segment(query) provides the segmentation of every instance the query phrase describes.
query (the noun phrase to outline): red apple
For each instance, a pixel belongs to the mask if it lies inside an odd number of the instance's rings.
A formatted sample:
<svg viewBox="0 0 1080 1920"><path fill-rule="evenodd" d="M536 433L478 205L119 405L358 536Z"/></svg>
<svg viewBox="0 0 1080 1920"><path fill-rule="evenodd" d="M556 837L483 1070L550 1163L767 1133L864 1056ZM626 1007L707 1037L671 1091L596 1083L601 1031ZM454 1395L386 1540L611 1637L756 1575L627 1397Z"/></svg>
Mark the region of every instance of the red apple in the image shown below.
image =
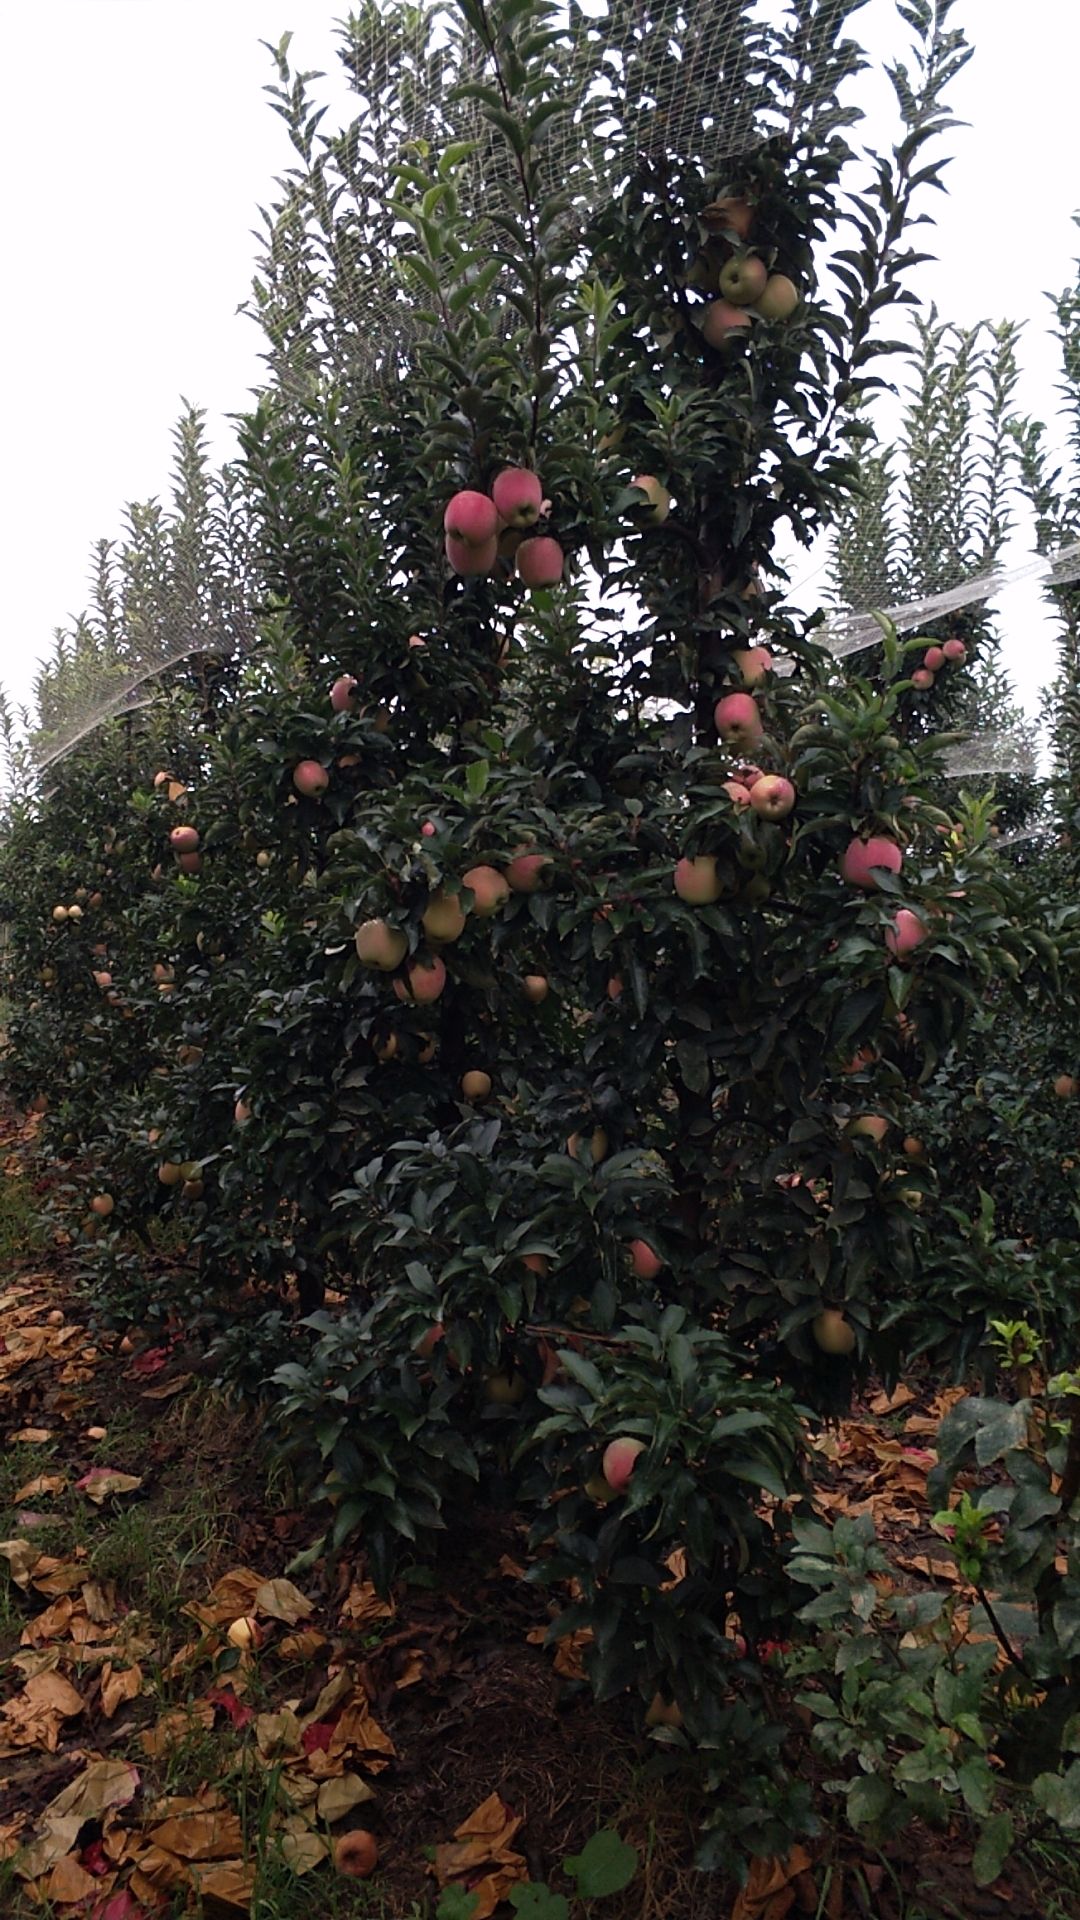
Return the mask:
<svg viewBox="0 0 1080 1920"><path fill-rule="evenodd" d="M534 893L541 885L545 871L552 863L549 855L521 851L504 867L504 876L511 890L520 893Z"/></svg>
<svg viewBox="0 0 1080 1920"><path fill-rule="evenodd" d="M534 1004L541 1004L549 994L549 982L546 976L535 974L530 974L523 977L523 990L527 999Z"/></svg>
<svg viewBox="0 0 1080 1920"><path fill-rule="evenodd" d="M374 1835L363 1829L354 1829L339 1835L334 1844L334 1863L338 1872L348 1877L369 1878L378 1865L378 1847Z"/></svg>
<svg viewBox="0 0 1080 1920"><path fill-rule="evenodd" d="M784 818L792 812L796 803L796 791L792 783L784 777L776 775L763 775L751 788L749 798L751 808L761 816L770 820L778 820Z"/></svg>
<svg viewBox="0 0 1080 1920"><path fill-rule="evenodd" d="M947 656L941 646L933 645L925 651L923 659L923 667L935 673L940 670L945 664Z"/></svg>
<svg viewBox="0 0 1080 1920"><path fill-rule="evenodd" d="M543 490L538 476L527 469L507 468L498 475L491 489L493 503L499 516L509 527L519 529L532 526L540 516Z"/></svg>
<svg viewBox="0 0 1080 1920"><path fill-rule="evenodd" d="M885 943L891 953L898 957L902 957L911 952L920 945L927 935L927 928L917 914L907 908L900 908L893 922L885 931Z"/></svg>
<svg viewBox="0 0 1080 1920"><path fill-rule="evenodd" d="M714 712L714 721L718 735L725 744L738 748L754 747L763 736L763 727L758 707L752 695L744 693L732 693L718 700Z"/></svg>
<svg viewBox="0 0 1080 1920"><path fill-rule="evenodd" d="M175 854L194 852L199 848L200 836L198 830L189 824L173 828L169 835L169 844Z"/></svg>
<svg viewBox="0 0 1080 1920"><path fill-rule="evenodd" d="M359 683L353 676L345 674L339 677L333 684L330 691L330 703L334 713L341 713L352 710L355 706Z"/></svg>
<svg viewBox="0 0 1080 1920"><path fill-rule="evenodd" d="M407 964L405 981L399 978L394 981L394 990L398 997L404 1000L410 999L419 1004L430 1004L439 998L444 990L447 979L445 964L440 958L434 957L428 961L414 959Z"/></svg>
<svg viewBox="0 0 1080 1920"><path fill-rule="evenodd" d="M956 637L945 641L942 650L945 659L951 663L958 664L963 664L967 656L967 650L965 644Z"/></svg>
<svg viewBox="0 0 1080 1920"><path fill-rule="evenodd" d="M497 536L479 547L473 547L448 535L445 541L446 556L452 571L460 577L486 576L494 569L498 556L498 541Z"/></svg>
<svg viewBox="0 0 1080 1920"><path fill-rule="evenodd" d="M935 673L924 667L915 670L910 676L912 685L916 690L927 691L934 685Z"/></svg>
<svg viewBox="0 0 1080 1920"><path fill-rule="evenodd" d="M737 809L744 808L750 804L750 789L737 780L729 780L722 783L723 789L728 795Z"/></svg>
<svg viewBox="0 0 1080 1920"><path fill-rule="evenodd" d="M252 1109L249 1103L242 1098L238 1098L234 1106L234 1122L237 1126L242 1127L248 1124L252 1117Z"/></svg>
<svg viewBox="0 0 1080 1920"><path fill-rule="evenodd" d="M635 1277L644 1281L650 1281L656 1278L663 1268L664 1263L647 1241L639 1238L632 1240L629 1244L632 1271Z"/></svg>
<svg viewBox="0 0 1080 1920"><path fill-rule="evenodd" d="M606 1447L602 1459L602 1472L606 1481L615 1493L623 1492L629 1484L638 1456L647 1450L646 1443L637 1439L622 1437L614 1440Z"/></svg>
<svg viewBox="0 0 1080 1920"><path fill-rule="evenodd" d="M856 838L851 841L841 858L840 867L842 876L848 884L871 891L877 884L875 868L896 874L900 872L904 857L898 844L887 837L878 835L864 839Z"/></svg>
<svg viewBox="0 0 1080 1920"><path fill-rule="evenodd" d="M355 940L357 954L363 963L385 971L393 971L402 963L408 950L408 940L404 932L390 926L383 919L373 919L363 923L356 931Z"/></svg>
<svg viewBox="0 0 1080 1920"><path fill-rule="evenodd" d="M299 793L306 797L319 797L329 786L329 775L326 769L316 760L302 760L295 768L292 776L294 785Z"/></svg>
<svg viewBox="0 0 1080 1920"><path fill-rule="evenodd" d="M718 299L708 304L704 310L701 326L702 333L708 345L716 349L722 348L731 338L752 325L750 313L726 299Z"/></svg>
<svg viewBox="0 0 1080 1920"><path fill-rule="evenodd" d="M516 557L517 571L524 585L530 589L550 587L558 583L563 577L564 557L563 551L557 540L549 536L541 536L525 539L518 549Z"/></svg>
<svg viewBox="0 0 1080 1920"><path fill-rule="evenodd" d="M854 1136L869 1138L878 1145L882 1144L888 1132L889 1123L886 1117L878 1114L867 1113L856 1116L847 1121L845 1130Z"/></svg>
<svg viewBox="0 0 1080 1920"><path fill-rule="evenodd" d="M1077 1090L1077 1082L1074 1076L1063 1072L1055 1078L1053 1084L1053 1090L1058 1097L1063 1099L1073 1097Z"/></svg>
<svg viewBox="0 0 1080 1920"><path fill-rule="evenodd" d="M746 308L761 300L766 291L768 275L764 262L756 255L748 253L734 255L723 267L718 278L719 294L738 308Z"/></svg>
<svg viewBox="0 0 1080 1920"><path fill-rule="evenodd" d="M486 494L473 490L462 490L454 495L445 509L443 521L444 531L449 538L471 549L483 549L498 536L499 511L494 500Z"/></svg>
<svg viewBox="0 0 1080 1920"><path fill-rule="evenodd" d="M201 856L199 852L190 852L177 855L177 863L182 871L193 874L198 872L201 868Z"/></svg>
<svg viewBox="0 0 1080 1920"><path fill-rule="evenodd" d="M708 855L684 857L677 864L674 871L674 888L678 897L689 904L698 905L710 904L720 898L723 888L717 870L715 857Z"/></svg>

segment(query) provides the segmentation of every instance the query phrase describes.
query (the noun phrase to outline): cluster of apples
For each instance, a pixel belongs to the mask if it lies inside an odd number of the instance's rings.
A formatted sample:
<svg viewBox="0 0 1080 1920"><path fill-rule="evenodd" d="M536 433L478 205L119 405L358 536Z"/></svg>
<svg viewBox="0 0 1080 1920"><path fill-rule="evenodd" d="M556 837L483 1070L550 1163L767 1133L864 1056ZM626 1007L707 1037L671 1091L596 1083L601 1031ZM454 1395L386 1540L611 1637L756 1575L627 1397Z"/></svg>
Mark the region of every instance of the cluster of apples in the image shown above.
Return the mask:
<svg viewBox="0 0 1080 1920"><path fill-rule="evenodd" d="M194 826L183 824L172 829L169 834L169 844L179 870L191 874L198 873L201 867L200 834ZM153 782L154 788L159 791L165 790L169 802L175 805L185 798L188 790L172 773L162 770L155 774ZM160 867L155 872L154 878L160 877Z"/></svg>
<svg viewBox="0 0 1080 1920"><path fill-rule="evenodd" d="M924 653L922 665L911 673L912 685L920 691L928 691L934 684L937 673L949 664L962 665L967 657L967 648L961 640L956 638L945 641L942 645L932 644Z"/></svg>
<svg viewBox="0 0 1080 1920"><path fill-rule="evenodd" d="M788 275L770 272L760 253L747 245L754 223L754 209L744 196L733 195L719 199L703 210L702 221L709 231L727 236L734 251L720 270L716 283L720 297L706 305L701 322L703 336L709 345L717 349L751 326L754 318L770 321L789 320L799 305L800 293Z"/></svg>
<svg viewBox="0 0 1080 1920"><path fill-rule="evenodd" d="M895 841L884 835L853 838L839 860L841 875L847 884L871 892L878 886L877 873L899 874L903 864L902 850ZM928 929L922 919L911 909L900 908L885 931L885 944L894 957L902 958L919 946L927 936Z"/></svg>
<svg viewBox="0 0 1080 1920"><path fill-rule="evenodd" d="M440 997L448 980L445 964L437 952L428 958L408 956L408 938L405 932L382 919L370 919L357 928L355 939L358 956L363 964L399 975L394 981L394 992L403 1003L430 1004ZM522 847L502 870L484 863L470 869L462 876L461 886L472 894L471 912L477 919L493 918L513 893L528 894L537 891L551 862L550 856ZM420 921L428 944L434 948L450 945L462 935L468 915L458 892L440 888L430 896ZM547 996L548 982L543 975L526 976L526 996L537 1003Z"/></svg>
<svg viewBox="0 0 1080 1920"><path fill-rule="evenodd" d="M534 471L507 467L496 477L489 494L466 488L454 494L444 512L445 553L452 571L461 577L490 575L500 558L513 563L523 584L530 589L552 587L563 578L564 554L559 542L549 535L531 533L545 509L542 484Z"/></svg>

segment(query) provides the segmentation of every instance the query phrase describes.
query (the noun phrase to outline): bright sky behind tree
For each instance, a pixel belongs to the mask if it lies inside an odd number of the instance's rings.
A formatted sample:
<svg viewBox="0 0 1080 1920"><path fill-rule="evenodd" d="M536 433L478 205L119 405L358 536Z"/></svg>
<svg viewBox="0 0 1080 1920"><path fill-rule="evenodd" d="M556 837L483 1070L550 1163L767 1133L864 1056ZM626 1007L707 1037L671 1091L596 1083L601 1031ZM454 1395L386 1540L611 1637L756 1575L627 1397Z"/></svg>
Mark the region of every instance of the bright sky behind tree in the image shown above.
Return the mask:
<svg viewBox="0 0 1080 1920"><path fill-rule="evenodd" d="M51 650L52 630L85 606L91 541L120 533L123 504L166 490L172 450L170 432L183 396L208 411L215 456L232 451L228 413L241 410L260 370L258 329L235 311L250 289L258 205L271 199L273 176L291 164L286 132L261 91L272 71L261 43L293 29L293 64L327 73L319 95L332 101L330 123L349 112L334 50L335 6L322 0L145 0L25 0L4 14L9 84L0 138L7 193L8 289L0 326L8 377L2 513L5 602L0 634L0 678L18 700L28 695L36 661ZM996 0L960 0L955 17L975 40L976 56L952 91L952 106L968 126L951 133L950 197L927 196L938 223L927 244L939 259L919 271L918 291L946 317L966 324L1005 317L1023 321L1021 406L1045 420L1054 414L1057 364L1045 294L1072 279L1080 183L1072 153L1080 14L1057 0L1030 0L1021 12ZM1053 633L1032 588L1013 588L1003 603L1007 665L1029 714L1037 716L1053 666ZM893 123L882 60L906 49L908 33L889 0L870 0L851 22L878 70L859 81L867 142ZM795 564L802 605L814 603L816 559ZM1022 559L1029 543L1020 537L1007 558Z"/></svg>

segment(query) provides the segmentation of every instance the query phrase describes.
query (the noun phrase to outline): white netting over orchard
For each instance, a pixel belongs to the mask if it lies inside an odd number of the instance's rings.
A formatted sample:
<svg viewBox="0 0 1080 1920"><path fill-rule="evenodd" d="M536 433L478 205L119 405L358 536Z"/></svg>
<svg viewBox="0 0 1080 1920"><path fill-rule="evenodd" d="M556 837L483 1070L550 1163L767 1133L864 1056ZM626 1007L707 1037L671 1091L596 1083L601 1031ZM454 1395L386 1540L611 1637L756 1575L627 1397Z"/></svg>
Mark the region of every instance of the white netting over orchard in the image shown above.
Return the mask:
<svg viewBox="0 0 1080 1920"><path fill-rule="evenodd" d="M851 0L779 9L750 0L599 0L551 8L527 148L522 150L500 99L500 62L516 58L511 42L490 37L483 0L391 9L370 0L340 26L340 51L356 107L339 131L326 130L314 75L293 70L288 37L271 50L277 79L266 91L287 126L294 162L277 182L277 201L263 213L262 253L249 310L265 334L268 386L299 407L332 384L347 407L407 390L410 356L429 349L442 295L430 237L449 206L468 213L467 305L492 316L521 310L522 288L508 261L538 237L516 232L523 169L556 209L551 237L563 247L613 195L662 198L668 181L698 181L702 197L742 192L753 157L791 143L839 141L852 118L832 103L838 79L856 102L862 57L845 30ZM813 601L828 608L825 642L839 658L876 645L881 611L907 633L991 601L1007 585L1026 578L1054 586L1080 578L1080 542L1039 538L1055 557L1003 563L1022 451L1010 437L1016 335L1008 328L921 328L919 373L894 431L865 419L865 506L842 521ZM257 630L240 480L231 469L215 475L205 457L196 414L181 422L172 505L131 508L124 540L98 546L90 609L58 642L36 686L35 757L46 768L107 719L145 704L165 669L185 660L216 661L247 649ZM988 737L967 751L963 771L1027 770L1031 747L1013 738ZM451 333L461 311L460 227L447 223L459 305L442 316ZM823 308L835 292L826 259L816 262Z"/></svg>

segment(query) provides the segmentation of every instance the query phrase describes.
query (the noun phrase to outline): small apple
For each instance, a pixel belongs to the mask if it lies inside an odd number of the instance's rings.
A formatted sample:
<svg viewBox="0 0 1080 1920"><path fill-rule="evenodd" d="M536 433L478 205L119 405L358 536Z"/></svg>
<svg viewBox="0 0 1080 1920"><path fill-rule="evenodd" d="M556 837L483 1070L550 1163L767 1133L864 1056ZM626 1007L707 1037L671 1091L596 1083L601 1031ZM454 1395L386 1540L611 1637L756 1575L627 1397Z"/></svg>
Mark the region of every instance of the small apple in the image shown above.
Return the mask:
<svg viewBox="0 0 1080 1920"><path fill-rule="evenodd" d="M425 934L430 942L435 945L452 943L459 938L466 925L466 916L457 894L438 891L430 896L421 920Z"/></svg>
<svg viewBox="0 0 1080 1920"><path fill-rule="evenodd" d="M751 808L762 817L774 821L787 817L793 810L796 803L796 791L792 783L784 777L776 775L764 775L750 790L749 799Z"/></svg>
<svg viewBox="0 0 1080 1920"><path fill-rule="evenodd" d="M354 710L360 683L352 676L344 673L333 684L330 691L330 706L335 713L342 713Z"/></svg>
<svg viewBox="0 0 1080 1920"><path fill-rule="evenodd" d="M463 1097L470 1102L479 1102L487 1099L492 1090L491 1076L485 1071L474 1069L463 1074L460 1084Z"/></svg>
<svg viewBox="0 0 1080 1920"><path fill-rule="evenodd" d="M239 1127L245 1126L251 1121L253 1111L249 1103L243 1099L237 1099L234 1108L234 1123Z"/></svg>
<svg viewBox="0 0 1080 1920"><path fill-rule="evenodd" d="M771 671L773 665L772 656L768 649L762 646L745 649L736 649L733 654L733 659L741 674L745 685L750 686L760 686Z"/></svg>
<svg viewBox="0 0 1080 1920"><path fill-rule="evenodd" d="M746 310L726 299L718 299L709 303L704 309L701 326L702 334L708 345L719 350L745 330L749 330L752 324L751 316Z"/></svg>
<svg viewBox="0 0 1080 1920"><path fill-rule="evenodd" d="M292 777L294 786L302 796L314 798L320 796L329 786L329 774L319 762L312 760L303 760L295 767Z"/></svg>
<svg viewBox="0 0 1080 1920"><path fill-rule="evenodd" d="M365 922L356 930L355 943L358 956L363 963L385 971L393 971L402 963L408 950L407 936L401 930L390 927L384 919L374 919Z"/></svg>
<svg viewBox="0 0 1080 1920"><path fill-rule="evenodd" d="M634 476L631 484L645 495L648 511L642 506L638 506L637 511L638 518L654 526L662 525L668 517L671 505L671 494L654 475L643 474Z"/></svg>
<svg viewBox="0 0 1080 1920"><path fill-rule="evenodd" d="M533 893L541 887L545 873L552 863L548 855L520 850L504 869L504 876L511 890L521 893Z"/></svg>
<svg viewBox="0 0 1080 1920"><path fill-rule="evenodd" d="M530 974L523 977L523 990L527 999L534 1004L540 1004L547 998L550 988L550 983L546 976L538 974Z"/></svg>
<svg viewBox="0 0 1080 1920"><path fill-rule="evenodd" d="M673 879L674 889L678 897L688 904L699 905L710 904L719 899L723 889L723 883L718 873L715 858L709 854L693 857L683 857L675 866Z"/></svg>
<svg viewBox="0 0 1080 1920"><path fill-rule="evenodd" d="M447 977L445 965L440 958L434 957L429 961L414 959L407 964L405 981L399 978L394 981L394 993L403 1000L410 999L418 1004L431 1004L440 997L446 987Z"/></svg>
<svg viewBox="0 0 1080 1920"><path fill-rule="evenodd" d="M840 867L842 877L848 884L870 890L877 886L876 868L891 873L899 873L903 863L903 854L895 841L880 835L865 839L856 838L851 841L841 858Z"/></svg>
<svg viewBox="0 0 1080 1920"><path fill-rule="evenodd" d="M927 936L927 928L919 916L909 909L901 908L897 913L892 924L885 928L885 943L890 952L897 957L903 957L919 946Z"/></svg>
<svg viewBox="0 0 1080 1920"><path fill-rule="evenodd" d="M869 1113L856 1116L847 1121L845 1130L853 1136L869 1138L878 1145L882 1144L888 1132L889 1122L885 1116Z"/></svg>
<svg viewBox="0 0 1080 1920"><path fill-rule="evenodd" d="M539 477L527 469L507 468L496 477L491 490L494 506L500 518L509 528L521 529L532 526L540 516L543 492Z"/></svg>
<svg viewBox="0 0 1080 1920"><path fill-rule="evenodd" d="M459 577L474 577L485 576L491 573L498 559L498 539L495 535L485 544L475 547L448 535L445 541L446 557L452 571Z"/></svg>
<svg viewBox="0 0 1080 1920"><path fill-rule="evenodd" d="M767 277L763 291L754 304L754 310L759 317L768 320L787 320L798 308L800 296L797 288L788 276L781 274L772 274Z"/></svg>
<svg viewBox="0 0 1080 1920"><path fill-rule="evenodd" d="M1053 1089L1056 1096L1063 1099L1072 1098L1077 1092L1077 1080L1073 1075L1066 1073L1061 1073L1053 1080Z"/></svg>
<svg viewBox="0 0 1080 1920"><path fill-rule="evenodd" d="M180 1165L170 1161L165 1161L158 1168L158 1178L160 1183L168 1187L179 1185L184 1177Z"/></svg>
<svg viewBox="0 0 1080 1920"><path fill-rule="evenodd" d="M334 1863L337 1871L347 1877L368 1878L376 1869L379 1857L376 1839L368 1830L355 1829L339 1836L334 1843Z"/></svg>
<svg viewBox="0 0 1080 1920"><path fill-rule="evenodd" d="M430 1359L436 1347L445 1337L445 1330L442 1322L437 1322L427 1329L416 1343L414 1350L420 1358Z"/></svg>
<svg viewBox="0 0 1080 1920"><path fill-rule="evenodd" d="M722 789L729 797L737 810L750 806L750 789L737 780L727 780L722 783Z"/></svg>
<svg viewBox="0 0 1080 1920"><path fill-rule="evenodd" d="M604 1129L598 1128L592 1132L589 1143L589 1149L593 1163L598 1164L606 1158L608 1149L608 1137ZM567 1152L575 1159L579 1158L582 1144L582 1134L576 1130L567 1140Z"/></svg>
<svg viewBox="0 0 1080 1920"><path fill-rule="evenodd" d="M90 1202L90 1211L95 1215L101 1218L107 1218L114 1210L115 1202L111 1194L103 1193L94 1196Z"/></svg>
<svg viewBox="0 0 1080 1920"><path fill-rule="evenodd" d="M922 664L924 668L936 673L945 665L947 656L941 646L933 645L925 651Z"/></svg>
<svg viewBox="0 0 1080 1920"><path fill-rule="evenodd" d="M493 541L497 540L499 521L499 510L494 500L486 494L467 489L455 494L446 507L443 519L444 532L450 540L470 549L484 549Z"/></svg>
<svg viewBox="0 0 1080 1920"><path fill-rule="evenodd" d="M944 658L949 662L955 664L963 664L967 657L967 650L965 645L959 638L953 638L946 641L942 648Z"/></svg>
<svg viewBox="0 0 1080 1920"><path fill-rule="evenodd" d="M79 922L83 916L81 906L77 904L73 904L67 908L67 917L70 922Z"/></svg>
<svg viewBox="0 0 1080 1920"><path fill-rule="evenodd" d="M484 1396L490 1404L505 1406L517 1406L524 1400L527 1390L526 1380L519 1371L497 1372L486 1377L484 1384Z"/></svg>
<svg viewBox="0 0 1080 1920"><path fill-rule="evenodd" d="M831 1355L848 1355L854 1350L856 1343L855 1330L842 1312L831 1308L824 1308L812 1321L813 1338L820 1350Z"/></svg>
<svg viewBox="0 0 1080 1920"><path fill-rule="evenodd" d="M240 1617L234 1620L227 1629L226 1638L231 1646L242 1651L250 1651L258 1648L262 1638L261 1628L254 1615Z"/></svg>
<svg viewBox="0 0 1080 1920"><path fill-rule="evenodd" d="M933 686L935 679L935 673L925 667L915 669L910 676L912 685L917 691L927 691Z"/></svg>
<svg viewBox="0 0 1080 1920"><path fill-rule="evenodd" d="M763 725L758 707L752 695L745 693L732 693L718 700L714 712L714 722L718 735L724 743L737 749L755 747L763 735Z"/></svg>
<svg viewBox="0 0 1080 1920"><path fill-rule="evenodd" d="M197 873L201 870L202 856L198 851L179 854L176 858L178 867L184 872L191 874Z"/></svg>
<svg viewBox="0 0 1080 1920"><path fill-rule="evenodd" d="M648 1242L642 1239L634 1239L629 1244L632 1271L635 1277L644 1281L652 1281L663 1270L664 1262Z"/></svg>
<svg viewBox="0 0 1080 1920"><path fill-rule="evenodd" d="M622 1437L614 1440L606 1447L602 1459L602 1470L605 1480L615 1493L623 1493L631 1480L638 1456L647 1450L646 1442L637 1439Z"/></svg>
<svg viewBox="0 0 1080 1920"><path fill-rule="evenodd" d="M721 270L718 279L718 286L721 296L738 308L749 308L759 301L765 293L769 276L763 261L756 255L749 253L741 253L732 257Z"/></svg>
<svg viewBox="0 0 1080 1920"><path fill-rule="evenodd" d="M494 915L509 898L510 886L505 876L492 866L480 865L468 870L463 877L463 885L473 893L472 912L479 918L488 918Z"/></svg>
<svg viewBox="0 0 1080 1920"><path fill-rule="evenodd" d="M563 579L564 554L559 542L549 535L525 539L517 550L516 559L517 571L524 585L531 590L553 586Z"/></svg>

